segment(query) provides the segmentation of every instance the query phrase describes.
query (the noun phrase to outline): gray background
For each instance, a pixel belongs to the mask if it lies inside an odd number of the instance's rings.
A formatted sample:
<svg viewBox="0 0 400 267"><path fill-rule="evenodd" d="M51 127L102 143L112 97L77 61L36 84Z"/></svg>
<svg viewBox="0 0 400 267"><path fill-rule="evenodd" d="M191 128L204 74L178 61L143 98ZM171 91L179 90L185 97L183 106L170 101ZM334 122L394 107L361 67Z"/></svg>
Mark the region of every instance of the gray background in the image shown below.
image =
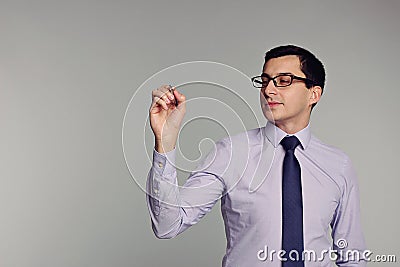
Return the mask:
<svg viewBox="0 0 400 267"><path fill-rule="evenodd" d="M309 48L325 63L328 75L326 90L312 117L312 129L319 138L342 149L350 155L358 173L361 193L363 227L369 248L377 254L400 254L398 219L399 187L398 160L399 104L399 52L400 1L257 1L242 3L227 1L2 1L0 5L0 262L1 267L19 266L219 266L225 249L225 237L218 205L197 225L173 240L158 240L153 235L143 193L131 177L124 160L121 143L122 123L125 110L135 91L148 77L168 66L192 60L210 60L230 65L251 76L260 73L263 53L274 45L292 43ZM143 155L143 165L135 167L145 174L149 165L146 151L143 147L136 152ZM148 110L150 96L134 109ZM137 125L137 139L142 138L144 125ZM392 264L376 264L372 266L396 266Z"/></svg>

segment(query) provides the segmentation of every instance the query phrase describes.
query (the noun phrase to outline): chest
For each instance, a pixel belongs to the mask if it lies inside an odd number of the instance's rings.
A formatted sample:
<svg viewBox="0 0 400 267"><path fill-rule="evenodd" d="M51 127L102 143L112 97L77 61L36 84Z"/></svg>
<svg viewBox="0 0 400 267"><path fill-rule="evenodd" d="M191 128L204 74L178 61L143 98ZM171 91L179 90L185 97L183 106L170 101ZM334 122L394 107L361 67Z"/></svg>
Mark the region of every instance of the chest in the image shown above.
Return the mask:
<svg viewBox="0 0 400 267"><path fill-rule="evenodd" d="M241 220L250 224L278 226L281 222L282 208L282 164L283 158L278 156L271 158L270 164L259 165L261 164L254 165L250 164L237 183L224 197L223 208L226 213L234 215L237 220ZM332 172L328 173L323 171L320 166L309 164L302 164L300 158L303 207L303 218L305 225L313 227L321 227L321 229L327 229L331 222L341 198L341 193L340 186L337 182L340 178L338 173Z"/></svg>

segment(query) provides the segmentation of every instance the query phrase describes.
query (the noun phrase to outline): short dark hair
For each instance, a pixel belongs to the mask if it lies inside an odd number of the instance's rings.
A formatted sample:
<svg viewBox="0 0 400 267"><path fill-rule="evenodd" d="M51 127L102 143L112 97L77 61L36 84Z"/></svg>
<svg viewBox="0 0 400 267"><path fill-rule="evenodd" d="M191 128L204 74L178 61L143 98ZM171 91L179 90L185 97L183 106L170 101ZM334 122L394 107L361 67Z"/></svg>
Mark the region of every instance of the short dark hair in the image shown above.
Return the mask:
<svg viewBox="0 0 400 267"><path fill-rule="evenodd" d="M325 70L323 65L321 61L313 54L309 51L303 48L293 45L285 45L283 46L276 47L266 52L265 56L265 60L264 67L267 61L271 59L289 55L294 55L298 56L300 63L300 67L301 71L305 74L307 79L314 81L314 83L306 83L307 88L311 88L313 86L320 86L322 90L322 95L325 83Z"/></svg>

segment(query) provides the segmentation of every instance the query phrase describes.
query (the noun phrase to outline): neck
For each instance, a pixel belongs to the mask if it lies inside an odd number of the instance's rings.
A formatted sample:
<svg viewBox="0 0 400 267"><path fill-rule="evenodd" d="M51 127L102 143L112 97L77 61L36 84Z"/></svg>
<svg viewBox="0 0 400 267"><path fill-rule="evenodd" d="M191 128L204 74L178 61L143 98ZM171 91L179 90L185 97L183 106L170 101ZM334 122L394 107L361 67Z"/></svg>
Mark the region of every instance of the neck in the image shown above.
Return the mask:
<svg viewBox="0 0 400 267"><path fill-rule="evenodd" d="M276 126L288 134L294 134L306 128L309 123L309 120L306 121L302 123L295 123L285 122L279 123L281 122L274 122L275 126Z"/></svg>

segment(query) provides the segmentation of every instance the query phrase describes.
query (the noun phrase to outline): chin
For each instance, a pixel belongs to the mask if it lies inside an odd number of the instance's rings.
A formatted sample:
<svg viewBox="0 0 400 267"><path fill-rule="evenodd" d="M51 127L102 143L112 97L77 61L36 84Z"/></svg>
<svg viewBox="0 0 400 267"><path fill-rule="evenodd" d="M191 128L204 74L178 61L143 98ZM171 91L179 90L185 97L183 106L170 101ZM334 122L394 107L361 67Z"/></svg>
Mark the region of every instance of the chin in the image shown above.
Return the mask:
<svg viewBox="0 0 400 267"><path fill-rule="evenodd" d="M275 120L273 114L270 110L263 110L264 117L269 121L272 122L276 121Z"/></svg>

